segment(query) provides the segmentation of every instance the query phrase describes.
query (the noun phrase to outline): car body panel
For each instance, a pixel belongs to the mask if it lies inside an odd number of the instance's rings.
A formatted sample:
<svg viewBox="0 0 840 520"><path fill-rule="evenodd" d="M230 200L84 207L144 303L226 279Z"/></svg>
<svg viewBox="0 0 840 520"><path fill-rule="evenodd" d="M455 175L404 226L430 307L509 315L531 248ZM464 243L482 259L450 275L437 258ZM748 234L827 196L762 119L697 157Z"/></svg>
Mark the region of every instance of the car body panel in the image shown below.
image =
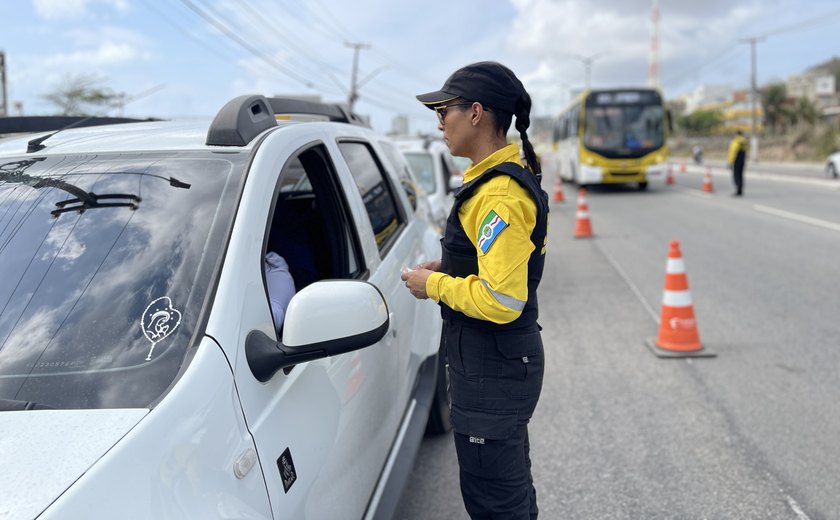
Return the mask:
<svg viewBox="0 0 840 520"><path fill-rule="evenodd" d="M4 471L0 472L0 487L3 491L3 498L0 502L0 518L33 518L39 514L83 474L149 412L145 409L103 409L99 410L39 410L37 414L30 411L16 411L0 413L0 451L3 455Z"/></svg>
<svg viewBox="0 0 840 520"><path fill-rule="evenodd" d="M826 163L825 171L827 176L831 177L836 178L840 175L840 152L836 152L828 156Z"/></svg>
<svg viewBox="0 0 840 520"><path fill-rule="evenodd" d="M40 518L44 520L74 518L97 519L124 518L271 518L271 512L259 462L240 480L233 472L234 463L246 452L255 448L242 414L230 367L218 346L206 337L197 348L188 368L169 394L113 448L58 499ZM44 468L44 475L49 474L49 468Z"/></svg>

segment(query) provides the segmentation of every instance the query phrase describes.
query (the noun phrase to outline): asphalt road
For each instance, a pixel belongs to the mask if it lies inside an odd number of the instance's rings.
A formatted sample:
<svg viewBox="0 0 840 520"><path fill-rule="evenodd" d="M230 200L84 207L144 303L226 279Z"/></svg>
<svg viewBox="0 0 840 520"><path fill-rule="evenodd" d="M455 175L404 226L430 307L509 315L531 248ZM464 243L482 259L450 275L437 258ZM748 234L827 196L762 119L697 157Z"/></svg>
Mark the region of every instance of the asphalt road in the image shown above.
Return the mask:
<svg viewBox="0 0 840 520"><path fill-rule="evenodd" d="M541 516L547 519L840 519L840 379L840 289L837 278L840 259L840 183L797 172L785 174L747 170L745 197L733 199L729 173L712 167L713 194L701 192L704 168L688 167L686 173L674 173L676 184L640 192L630 187L592 187L587 195L595 238L574 240L576 187L565 185L566 203L552 203L547 264L539 294L547 367L542 397L530 427L533 465ZM668 241L680 240L702 343L718 357L706 359L659 359L643 343L657 333ZM457 465L451 435L425 439L395 519L466 519L458 488Z"/></svg>

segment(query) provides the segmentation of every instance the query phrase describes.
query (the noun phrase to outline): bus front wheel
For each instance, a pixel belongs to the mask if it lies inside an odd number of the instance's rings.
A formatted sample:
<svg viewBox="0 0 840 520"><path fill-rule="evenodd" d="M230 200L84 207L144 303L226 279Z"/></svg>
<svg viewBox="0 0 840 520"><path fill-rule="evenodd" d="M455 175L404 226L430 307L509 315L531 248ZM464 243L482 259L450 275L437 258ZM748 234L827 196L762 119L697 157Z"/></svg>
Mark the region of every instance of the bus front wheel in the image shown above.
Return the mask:
<svg viewBox="0 0 840 520"><path fill-rule="evenodd" d="M647 190L648 184L645 180L644 182L639 182L638 184L638 188L640 191L644 191Z"/></svg>

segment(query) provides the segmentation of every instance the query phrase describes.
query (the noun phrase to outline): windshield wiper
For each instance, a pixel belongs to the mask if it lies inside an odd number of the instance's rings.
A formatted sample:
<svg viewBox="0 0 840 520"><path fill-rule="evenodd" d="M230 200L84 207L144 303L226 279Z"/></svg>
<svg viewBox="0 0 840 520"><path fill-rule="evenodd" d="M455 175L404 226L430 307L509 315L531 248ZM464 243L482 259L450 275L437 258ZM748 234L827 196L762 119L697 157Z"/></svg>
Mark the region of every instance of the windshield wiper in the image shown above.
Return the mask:
<svg viewBox="0 0 840 520"><path fill-rule="evenodd" d="M50 409L55 409L53 407L33 402L21 400L0 399L0 412L5 411L20 411L27 410Z"/></svg>
<svg viewBox="0 0 840 520"><path fill-rule="evenodd" d="M32 186L33 188L54 187L68 192L76 198L58 202L55 204L58 209L51 211L52 217L58 217L61 213L75 211L82 213L88 209L107 207L128 207L134 210L138 209L141 198L132 194L105 194L99 195L58 179L45 178L40 180ZM123 202L100 202L103 200L112 200L114 199L123 199Z"/></svg>
<svg viewBox="0 0 840 520"><path fill-rule="evenodd" d="M0 165L0 182L21 183L36 189L54 187L67 192L76 197L55 203L57 209L50 212L53 217L57 217L62 213L73 211L83 213L88 209L107 207L128 207L135 211L142 200L138 195L121 193L111 194L98 194L83 189L75 185L56 178L44 178L27 175L23 172L35 162L43 160L43 157L30 160L13 162ZM167 180L170 186L181 189L191 189L191 184L179 180L172 176L168 177L147 173L124 172L128 174L134 174Z"/></svg>

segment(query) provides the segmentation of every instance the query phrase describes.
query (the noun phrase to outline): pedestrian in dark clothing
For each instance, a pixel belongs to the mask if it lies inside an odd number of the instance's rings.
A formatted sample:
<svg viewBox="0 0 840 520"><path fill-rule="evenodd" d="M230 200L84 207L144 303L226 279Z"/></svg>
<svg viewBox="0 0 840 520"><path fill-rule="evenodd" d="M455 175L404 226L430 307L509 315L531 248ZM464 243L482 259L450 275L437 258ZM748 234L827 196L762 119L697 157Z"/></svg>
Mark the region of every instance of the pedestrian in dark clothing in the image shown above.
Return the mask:
<svg viewBox="0 0 840 520"><path fill-rule="evenodd" d="M728 155L728 163L732 169L733 173L733 178L736 189L734 196L743 196L743 175L747 152L749 147L742 131L738 130L735 136L730 143Z"/></svg>
<svg viewBox="0 0 840 520"><path fill-rule="evenodd" d="M471 158L472 164L464 173L464 185L455 192L455 198L442 241L442 259L425 262L402 276L411 292L417 298L432 298L442 309L451 394L451 416L460 471L461 492L467 511L473 519L535 520L538 510L532 476L527 427L541 393L544 363L536 293L544 266L549 196L540 188L540 165L526 132L530 124L531 99L520 81L509 68L494 62L479 62L459 69L448 78L441 90L416 97L439 115L439 128L453 155ZM507 144L506 136L514 115L521 140L525 166L517 144Z"/></svg>

